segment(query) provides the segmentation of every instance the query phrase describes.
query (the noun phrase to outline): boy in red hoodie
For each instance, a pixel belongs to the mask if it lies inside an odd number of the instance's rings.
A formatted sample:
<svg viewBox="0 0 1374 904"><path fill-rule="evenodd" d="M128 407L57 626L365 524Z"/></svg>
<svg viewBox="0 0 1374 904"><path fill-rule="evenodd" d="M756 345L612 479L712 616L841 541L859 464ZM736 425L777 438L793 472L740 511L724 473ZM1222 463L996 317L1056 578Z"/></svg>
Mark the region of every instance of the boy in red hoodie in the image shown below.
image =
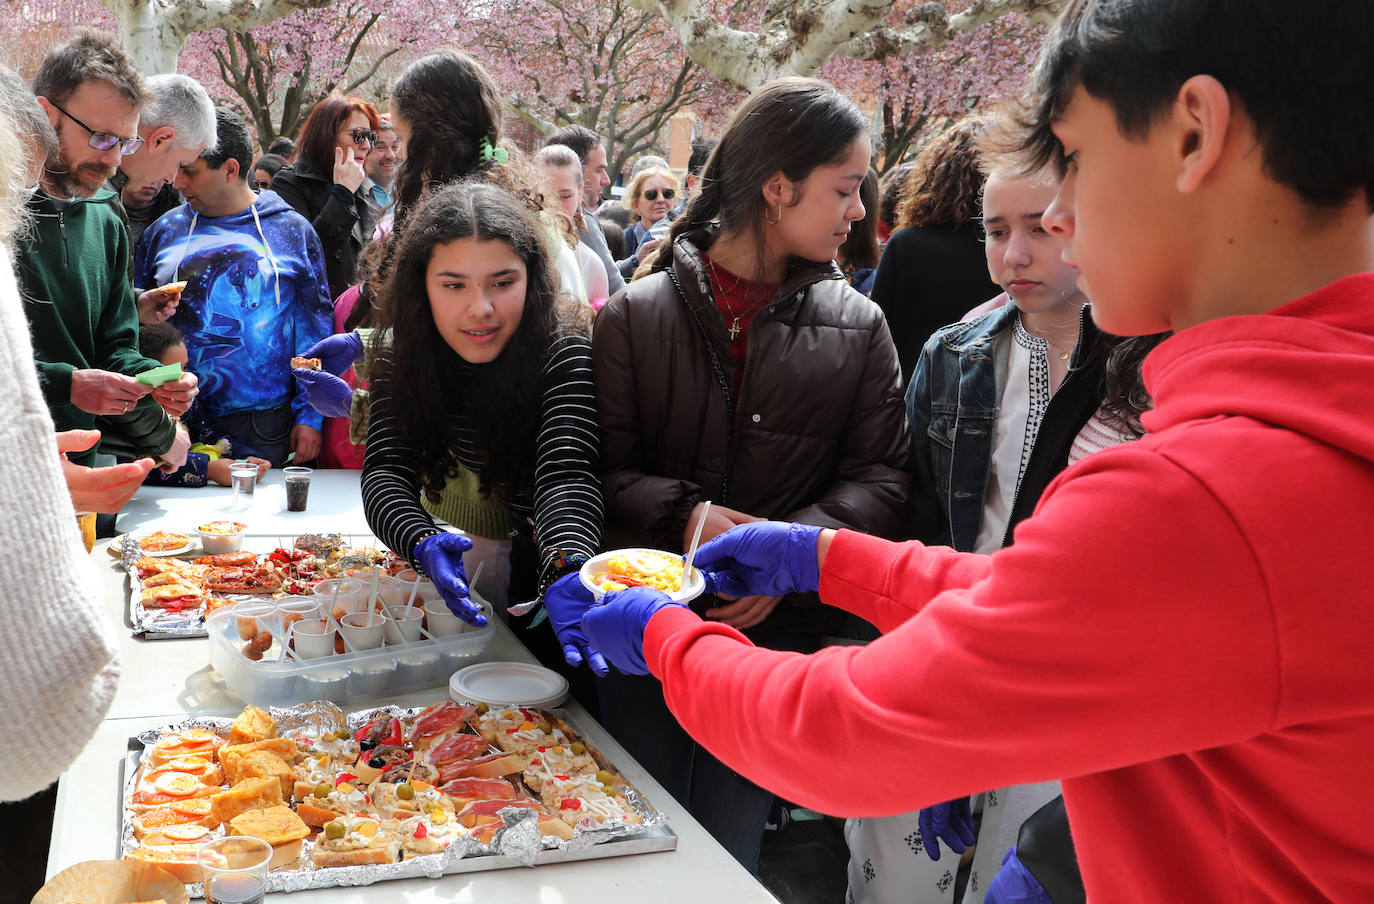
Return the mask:
<svg viewBox="0 0 1374 904"><path fill-rule="evenodd" d="M1066 180L1044 223L1062 237L1101 327L1124 335L1176 331L1146 359L1144 381L1155 402L1144 439L1090 456L1052 482L1011 547L988 556L766 521L733 529L700 549L698 561L720 593L775 594L809 589L876 624L885 635L864 648L832 647L809 656L753 648L741 634L641 588L613 595L580 622L591 643L620 668L659 676L669 705L686 729L726 764L794 802L838 815L891 815L987 788L1060 777L1089 900L1104 902L1374 901L1374 658L1367 652L1374 622L1368 565L1374 530L1374 424L1367 415L1374 378L1374 79L1374 4L1344 0L1076 0L1061 19L1044 49L1028 123L1029 160L1061 159Z"/></svg>

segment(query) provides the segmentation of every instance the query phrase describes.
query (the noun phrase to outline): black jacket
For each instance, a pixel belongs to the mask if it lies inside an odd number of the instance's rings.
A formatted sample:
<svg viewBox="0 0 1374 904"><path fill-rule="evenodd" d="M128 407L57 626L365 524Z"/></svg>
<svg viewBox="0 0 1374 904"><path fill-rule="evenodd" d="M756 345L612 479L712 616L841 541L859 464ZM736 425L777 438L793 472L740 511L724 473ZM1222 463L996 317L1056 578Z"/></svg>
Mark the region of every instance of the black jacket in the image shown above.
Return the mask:
<svg viewBox="0 0 1374 904"><path fill-rule="evenodd" d="M324 251L331 301L355 283L358 258L375 226L362 186L351 196L344 187L335 184L331 173L322 173L312 167L309 161L301 160L281 168L272 179L271 189L311 223L319 237Z"/></svg>

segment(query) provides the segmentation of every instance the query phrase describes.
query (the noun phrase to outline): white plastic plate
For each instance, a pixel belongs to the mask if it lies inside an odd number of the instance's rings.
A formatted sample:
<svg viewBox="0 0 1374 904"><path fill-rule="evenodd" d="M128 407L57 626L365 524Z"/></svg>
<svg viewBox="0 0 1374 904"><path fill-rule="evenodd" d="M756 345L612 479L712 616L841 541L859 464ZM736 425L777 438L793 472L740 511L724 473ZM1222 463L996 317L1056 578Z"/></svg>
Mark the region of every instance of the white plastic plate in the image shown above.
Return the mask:
<svg viewBox="0 0 1374 904"><path fill-rule="evenodd" d="M534 664L518 662L487 662L466 667L453 674L449 683L451 697L456 701L468 701L486 703L490 705L509 705L539 707L554 707L563 702L568 696L568 684L565 678L553 671Z"/></svg>
<svg viewBox="0 0 1374 904"><path fill-rule="evenodd" d="M608 570L610 558L617 556L638 553L649 553L681 559L681 556L659 550L635 548L608 551L594 556L583 565L579 573L581 583L598 600L606 593L596 584L596 577ZM705 581L700 569L693 568L692 575L678 592L669 595L675 602L686 603L700 596L705 590Z"/></svg>

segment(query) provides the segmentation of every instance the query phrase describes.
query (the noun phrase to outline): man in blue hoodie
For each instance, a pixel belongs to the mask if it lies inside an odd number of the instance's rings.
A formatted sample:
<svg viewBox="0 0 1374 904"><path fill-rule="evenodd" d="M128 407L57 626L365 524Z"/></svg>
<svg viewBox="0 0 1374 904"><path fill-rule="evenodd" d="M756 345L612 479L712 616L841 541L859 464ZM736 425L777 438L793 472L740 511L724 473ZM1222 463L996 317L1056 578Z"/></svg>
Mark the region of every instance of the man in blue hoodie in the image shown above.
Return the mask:
<svg viewBox="0 0 1374 904"><path fill-rule="evenodd" d="M315 459L320 449L322 418L306 403L304 394L293 385L289 361L332 332L332 307L320 241L308 222L271 191L255 193L249 181L252 170L252 142L244 122L230 111L217 109L217 147L179 169L173 185L188 202L163 216L145 232L135 262L135 281L142 286L188 281L173 322L184 335L191 369L199 375L203 412L216 434L230 440L234 456L256 455L280 467L292 451L298 463Z"/></svg>

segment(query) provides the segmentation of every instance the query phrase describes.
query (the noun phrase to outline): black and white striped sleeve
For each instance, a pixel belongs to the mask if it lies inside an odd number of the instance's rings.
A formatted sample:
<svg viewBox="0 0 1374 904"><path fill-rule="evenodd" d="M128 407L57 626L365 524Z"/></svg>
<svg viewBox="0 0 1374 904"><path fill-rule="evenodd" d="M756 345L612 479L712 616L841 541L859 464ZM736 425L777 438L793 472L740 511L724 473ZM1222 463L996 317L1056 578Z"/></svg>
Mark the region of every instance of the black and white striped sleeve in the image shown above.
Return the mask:
<svg viewBox="0 0 1374 904"><path fill-rule="evenodd" d="M442 532L420 504L421 485L414 459L414 453L404 441L396 415L387 396L373 391L371 398L370 417L361 482L361 492L365 515L372 530L382 543L417 567L414 548L424 537Z"/></svg>
<svg viewBox="0 0 1374 904"><path fill-rule="evenodd" d="M579 335L559 339L552 348L544 370L542 421L538 437L535 474L534 515L536 541L540 556L540 590L559 575L575 570L575 558L594 555L600 547L604 516L599 476L599 434L590 340Z"/></svg>

